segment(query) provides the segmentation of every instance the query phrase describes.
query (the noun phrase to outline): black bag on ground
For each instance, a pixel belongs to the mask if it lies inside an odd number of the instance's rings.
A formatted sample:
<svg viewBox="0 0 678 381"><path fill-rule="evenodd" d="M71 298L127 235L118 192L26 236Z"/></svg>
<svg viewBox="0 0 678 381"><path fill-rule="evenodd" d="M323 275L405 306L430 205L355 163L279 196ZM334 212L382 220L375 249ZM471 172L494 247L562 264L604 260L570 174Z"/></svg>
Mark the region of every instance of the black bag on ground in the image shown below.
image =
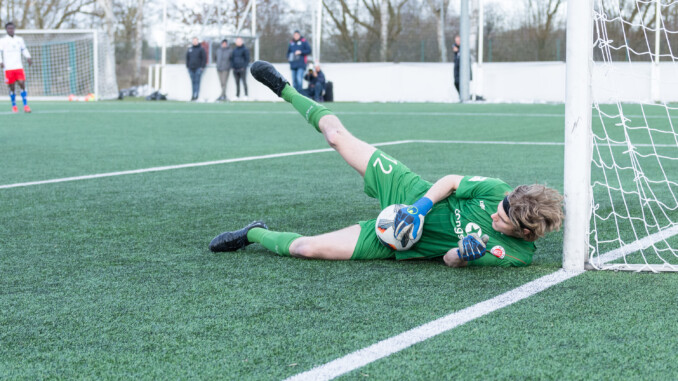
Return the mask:
<svg viewBox="0 0 678 381"><path fill-rule="evenodd" d="M333 83L332 81L328 81L325 86L323 98L324 102L333 102L334 97L333 94Z"/></svg>
<svg viewBox="0 0 678 381"><path fill-rule="evenodd" d="M153 92L153 93L146 97L146 100L167 100L166 96L158 91Z"/></svg>

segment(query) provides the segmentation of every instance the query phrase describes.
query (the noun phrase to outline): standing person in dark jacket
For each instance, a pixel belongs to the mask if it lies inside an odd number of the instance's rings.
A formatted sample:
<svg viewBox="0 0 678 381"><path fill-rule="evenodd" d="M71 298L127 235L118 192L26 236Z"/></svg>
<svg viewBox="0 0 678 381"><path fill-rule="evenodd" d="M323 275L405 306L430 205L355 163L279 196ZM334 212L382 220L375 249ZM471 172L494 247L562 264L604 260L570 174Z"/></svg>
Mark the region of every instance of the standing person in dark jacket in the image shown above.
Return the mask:
<svg viewBox="0 0 678 381"><path fill-rule="evenodd" d="M246 74L250 59L250 54L248 49L243 44L242 38L238 37L235 42L236 46L231 55L231 64L236 82L236 97L240 98L240 82L242 82L244 89L244 99L248 98L248 92L246 80Z"/></svg>
<svg viewBox="0 0 678 381"><path fill-rule="evenodd" d="M221 96L216 100L223 101L227 100L226 95L226 89L231 67L232 48L229 47L226 38L221 42L221 46L216 50L215 55L216 66L219 76L222 89Z"/></svg>
<svg viewBox="0 0 678 381"><path fill-rule="evenodd" d="M186 66L189 72L192 84L192 96L191 101L197 100L199 95L200 87L200 81L203 70L205 68L207 61L207 54L199 42L198 38L194 37L192 41L192 46L189 47L186 54Z"/></svg>
<svg viewBox="0 0 678 381"><path fill-rule="evenodd" d="M460 87L460 72L461 62L460 57L461 59L460 44L460 37L458 34L455 38L455 42L453 46L454 58L454 75L455 87L461 98ZM469 71L471 68L471 57L465 58L469 64ZM472 79L472 70L470 73L470 79Z"/></svg>
<svg viewBox="0 0 678 381"><path fill-rule="evenodd" d="M455 38L453 47L454 57L454 80L455 86L458 92L460 92L460 37L458 34Z"/></svg>
<svg viewBox="0 0 678 381"><path fill-rule="evenodd" d="M304 90L307 97L312 98L317 102L322 102L322 95L326 80L324 74L321 69L319 65L315 65L315 70L309 69L308 73L303 78L308 81L309 85L307 89Z"/></svg>
<svg viewBox="0 0 678 381"><path fill-rule="evenodd" d="M287 55L292 73L292 77L293 87L299 92L303 92L302 88L304 73L307 63L307 57L311 52L311 48L306 39L302 37L299 31L295 30L293 35L293 39L289 43Z"/></svg>

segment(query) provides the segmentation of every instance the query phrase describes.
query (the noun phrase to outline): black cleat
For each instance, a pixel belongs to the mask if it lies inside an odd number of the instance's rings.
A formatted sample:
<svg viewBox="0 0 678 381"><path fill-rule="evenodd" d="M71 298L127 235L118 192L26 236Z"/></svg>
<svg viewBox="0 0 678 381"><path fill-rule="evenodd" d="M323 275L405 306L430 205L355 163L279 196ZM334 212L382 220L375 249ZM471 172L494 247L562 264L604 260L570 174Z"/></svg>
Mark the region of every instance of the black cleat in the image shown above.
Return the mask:
<svg viewBox="0 0 678 381"><path fill-rule="evenodd" d="M269 88L277 95L280 97L284 88L289 82L268 62L259 60L253 63L251 66L250 72L255 79Z"/></svg>
<svg viewBox="0 0 678 381"><path fill-rule="evenodd" d="M235 231L228 231L220 234L211 241L208 248L213 252L226 252L235 251L245 247L252 243L247 240L247 232L253 228L259 228L268 229L267 225L262 221L254 221L242 229Z"/></svg>

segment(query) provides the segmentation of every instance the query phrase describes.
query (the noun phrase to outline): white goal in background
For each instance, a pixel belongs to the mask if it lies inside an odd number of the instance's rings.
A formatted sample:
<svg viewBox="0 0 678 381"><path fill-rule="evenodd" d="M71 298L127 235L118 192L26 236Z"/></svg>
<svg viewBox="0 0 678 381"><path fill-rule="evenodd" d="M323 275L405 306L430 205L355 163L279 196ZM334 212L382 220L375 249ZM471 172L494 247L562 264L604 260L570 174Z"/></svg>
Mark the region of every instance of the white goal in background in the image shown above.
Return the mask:
<svg viewBox="0 0 678 381"><path fill-rule="evenodd" d="M27 80L27 89L30 99L68 99L69 95L82 96L94 94L97 99L108 99L117 97L118 93L115 72L114 46L107 38L105 33L94 30L17 30L16 35L23 38L34 62L30 67L24 62ZM7 87L3 80L0 84L0 93L8 93ZM2 31L0 37L4 37L6 32Z"/></svg>
<svg viewBox="0 0 678 381"><path fill-rule="evenodd" d="M646 271L678 271L678 105L662 101L669 89L678 87L678 0L570 0L568 4L565 157L565 220L563 268L572 270L599 269ZM639 84L647 90L620 97L628 83Z"/></svg>

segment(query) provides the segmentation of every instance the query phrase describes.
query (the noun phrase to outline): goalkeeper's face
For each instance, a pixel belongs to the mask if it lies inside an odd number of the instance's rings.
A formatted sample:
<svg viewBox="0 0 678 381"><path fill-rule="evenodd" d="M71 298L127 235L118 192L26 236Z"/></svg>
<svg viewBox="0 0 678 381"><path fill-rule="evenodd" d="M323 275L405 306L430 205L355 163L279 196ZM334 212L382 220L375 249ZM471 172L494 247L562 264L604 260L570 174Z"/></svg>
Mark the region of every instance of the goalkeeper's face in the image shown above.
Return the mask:
<svg viewBox="0 0 678 381"><path fill-rule="evenodd" d="M492 228L496 231L504 234L510 236L515 236L514 228L509 218L506 214L503 208L501 203L500 203L495 213L491 215L492 221Z"/></svg>

